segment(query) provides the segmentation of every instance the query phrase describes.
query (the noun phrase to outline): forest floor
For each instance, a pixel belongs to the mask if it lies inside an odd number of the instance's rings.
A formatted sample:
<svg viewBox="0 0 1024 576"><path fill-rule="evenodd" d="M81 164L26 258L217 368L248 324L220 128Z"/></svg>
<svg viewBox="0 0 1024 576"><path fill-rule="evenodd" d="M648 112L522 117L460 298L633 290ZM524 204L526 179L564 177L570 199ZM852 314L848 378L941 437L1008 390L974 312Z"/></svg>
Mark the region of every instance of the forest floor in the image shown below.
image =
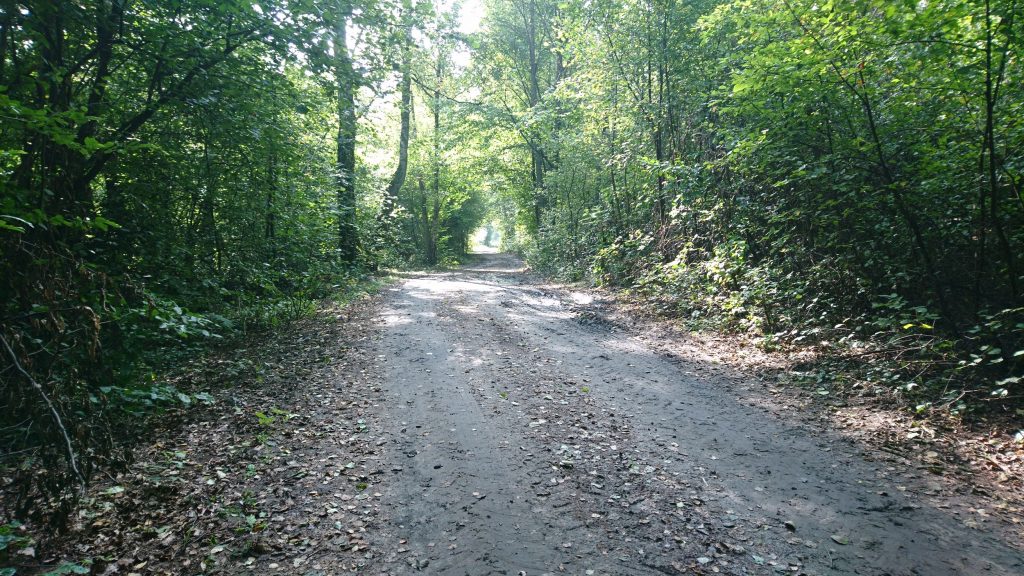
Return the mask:
<svg viewBox="0 0 1024 576"><path fill-rule="evenodd" d="M156 433L129 470L95 486L68 534L43 541L25 557L24 566L89 560L96 574L462 574L818 574L927 575L1024 573L1024 541L1019 490L948 463L955 453L940 442L927 450L904 450L862 430L872 414L754 374L773 362L725 341L700 341L636 319L596 292L551 285L524 272L520 260L490 253L455 271L405 274L391 287L344 308L330 307L265 342L210 361L189 379L222 382L215 405L192 410Z"/></svg>

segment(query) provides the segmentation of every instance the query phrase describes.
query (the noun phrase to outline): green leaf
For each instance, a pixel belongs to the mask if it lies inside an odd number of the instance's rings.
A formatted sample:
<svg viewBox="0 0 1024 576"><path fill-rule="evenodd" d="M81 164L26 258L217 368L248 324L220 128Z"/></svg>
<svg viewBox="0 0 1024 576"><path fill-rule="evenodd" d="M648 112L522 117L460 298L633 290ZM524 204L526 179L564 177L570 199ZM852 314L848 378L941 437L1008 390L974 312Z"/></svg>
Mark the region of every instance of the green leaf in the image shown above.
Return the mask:
<svg viewBox="0 0 1024 576"><path fill-rule="evenodd" d="M213 396L206 392L199 392L192 396L195 400L199 401L205 404L214 404L215 400Z"/></svg>
<svg viewBox="0 0 1024 576"><path fill-rule="evenodd" d="M21 233L25 232L25 228L7 223L5 220L0 219L0 230L5 230L14 232Z"/></svg>
<svg viewBox="0 0 1024 576"><path fill-rule="evenodd" d="M42 576L62 576L70 574L89 574L91 568L76 563L64 562L56 568L43 574Z"/></svg>
<svg viewBox="0 0 1024 576"><path fill-rule="evenodd" d="M101 216L96 216L92 221L92 226L97 229L101 231L107 231L112 228L116 229L122 227L114 221L108 219Z"/></svg>

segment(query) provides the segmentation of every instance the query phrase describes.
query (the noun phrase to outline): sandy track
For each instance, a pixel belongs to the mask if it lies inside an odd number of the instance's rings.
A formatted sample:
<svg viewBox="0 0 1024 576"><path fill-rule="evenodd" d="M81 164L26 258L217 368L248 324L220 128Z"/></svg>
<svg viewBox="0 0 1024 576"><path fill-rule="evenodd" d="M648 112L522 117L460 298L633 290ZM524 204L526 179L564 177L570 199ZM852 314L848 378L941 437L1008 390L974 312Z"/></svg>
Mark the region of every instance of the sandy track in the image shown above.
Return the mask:
<svg viewBox="0 0 1024 576"><path fill-rule="evenodd" d="M703 375L685 358L668 358L612 326L590 320L584 300L531 281L510 256L489 255L458 271L415 276L395 287L383 301L374 356L384 379L385 463L391 473L382 502L383 526L371 572L453 574L771 574L1024 574L1024 555L1001 537L994 521L972 529L950 512L919 496L923 481L883 464L869 462L852 444L828 432L780 419L730 387L730 379Z"/></svg>

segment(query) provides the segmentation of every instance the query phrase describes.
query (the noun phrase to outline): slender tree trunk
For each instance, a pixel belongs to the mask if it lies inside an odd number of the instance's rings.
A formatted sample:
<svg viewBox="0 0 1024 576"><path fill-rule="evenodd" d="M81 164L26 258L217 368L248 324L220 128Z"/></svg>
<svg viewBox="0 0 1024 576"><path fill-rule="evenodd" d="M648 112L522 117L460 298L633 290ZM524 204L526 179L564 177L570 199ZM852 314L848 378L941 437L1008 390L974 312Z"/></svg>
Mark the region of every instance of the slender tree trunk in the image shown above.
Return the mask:
<svg viewBox="0 0 1024 576"><path fill-rule="evenodd" d="M4 2L2 5L4 10L4 14L2 20L0 20L0 84L7 85L8 83L6 76L8 56L8 47L10 34L14 19L14 14L15 6L13 2Z"/></svg>
<svg viewBox="0 0 1024 576"><path fill-rule="evenodd" d="M418 185L420 201L420 219L422 223L422 237L425 261L429 265L436 265L437 259L436 240L432 222L430 217L429 202L425 181L421 173L418 178Z"/></svg>
<svg viewBox="0 0 1024 576"><path fill-rule="evenodd" d="M53 113L63 113L69 109L71 97L70 79L62 71L65 67L65 50L66 36L63 11L59 5L47 6L44 2L28 20L28 24L42 37L48 39L40 45L42 68L37 85L37 100L40 108L46 107ZM75 160L67 148L59 144L47 135L37 134L32 138L38 142L38 164L40 205L46 213L62 213L72 217L80 215L69 174L73 169L72 164Z"/></svg>
<svg viewBox="0 0 1024 576"><path fill-rule="evenodd" d="M531 109L539 105L541 98L539 72L540 65L538 52L537 25L537 13L536 0L529 0L526 25L528 54L529 78L527 100ZM541 147L540 138L535 136L534 142L530 143L534 191L534 209L535 223L539 231L542 221L542 215L546 202L544 191L545 168L543 151Z"/></svg>
<svg viewBox="0 0 1024 576"><path fill-rule="evenodd" d="M208 251L205 260L213 263L215 272L222 272L222 258L225 252L223 238L217 225L215 205L215 192L218 187L219 175L214 166L211 155L211 138L207 129L204 129L203 137L204 175L204 193L200 204L201 214L200 226L204 248Z"/></svg>
<svg viewBox="0 0 1024 576"><path fill-rule="evenodd" d="M437 238L439 230L440 187L441 167L441 86L444 62L443 55L439 52L435 67L435 88L433 96L433 170L432 193L432 218L428 217L429 241L427 247L427 260L429 264L436 264L438 260L437 247Z"/></svg>
<svg viewBox="0 0 1024 576"><path fill-rule="evenodd" d="M410 134L410 118L412 106L412 77L410 68L411 62L412 28L412 5L410 0L404 0L402 9L404 28L402 52L401 75L399 86L401 97L400 120L400 132L398 156L398 164L386 190L382 203L381 212L377 220L382 227L391 217L397 204L399 194L406 179L408 166L408 149Z"/></svg>
<svg viewBox="0 0 1024 576"><path fill-rule="evenodd" d="M658 23L659 39L657 46L658 51L656 64L657 92L657 99L655 104L654 135L656 158L658 164L657 171L657 187L659 220L663 230L668 217L668 212L665 195L666 189L666 180L663 169L668 157L665 130L665 90L667 79L665 60L667 56L666 33L665 27L667 20L666 10L662 7L660 16L662 21Z"/></svg>
<svg viewBox="0 0 1024 576"><path fill-rule="evenodd" d="M431 264L437 264L439 260L438 249L438 241L441 227L440 218L441 198L436 195L432 198L432 216L430 229L431 231L431 240L429 248L430 252L429 257Z"/></svg>
<svg viewBox="0 0 1024 576"><path fill-rule="evenodd" d="M1018 283L1014 253L1004 229L1000 212L1000 191L997 169L998 160L995 142L995 110L998 86L997 82L1001 80L1002 70L998 74L999 78L994 78L993 61L994 43L990 0L985 0L985 26L986 30L985 47L985 132L984 137L988 159L987 164L987 171L989 219L995 232L1006 268L1006 276L1013 301L1019 296ZM1003 64L1008 54L1003 53Z"/></svg>
<svg viewBox="0 0 1024 576"><path fill-rule="evenodd" d="M338 118L336 182L339 225L339 254L342 262L353 263L357 259L359 242L356 218L355 151L357 129L354 96L356 85L356 75L347 44L347 25L352 12L352 6L347 0L343 0L337 19L334 41L335 71L337 86L337 110Z"/></svg>
<svg viewBox="0 0 1024 576"><path fill-rule="evenodd" d="M535 224L539 230L542 223L542 215L546 205L546 198L544 193L545 179L544 159L542 151L538 148L539 144L530 144L531 154L532 180L534 191L534 210Z"/></svg>
<svg viewBox="0 0 1024 576"><path fill-rule="evenodd" d="M267 167L267 175L265 207L264 239L269 248L270 256L276 258L277 254L276 229L277 206L276 205L277 200L276 195L278 185L277 166L277 159L276 154L272 153L268 156Z"/></svg>

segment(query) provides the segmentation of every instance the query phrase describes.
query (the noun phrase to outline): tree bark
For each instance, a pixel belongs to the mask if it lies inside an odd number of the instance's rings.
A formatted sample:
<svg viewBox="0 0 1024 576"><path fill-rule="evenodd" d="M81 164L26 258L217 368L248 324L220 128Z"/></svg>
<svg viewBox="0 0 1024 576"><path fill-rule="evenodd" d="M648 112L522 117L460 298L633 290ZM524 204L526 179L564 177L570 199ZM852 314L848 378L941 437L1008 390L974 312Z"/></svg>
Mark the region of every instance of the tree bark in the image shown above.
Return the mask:
<svg viewBox="0 0 1024 576"><path fill-rule="evenodd" d="M443 54L439 53L435 69L435 84L433 114L433 171L432 218L428 218L429 241L427 247L427 260L429 264L436 264L438 260L437 249L437 239L439 228L440 196L441 156L441 141L440 137L441 113L441 85L444 65Z"/></svg>
<svg viewBox="0 0 1024 576"><path fill-rule="evenodd" d="M358 255L358 232L356 220L355 150L357 130L354 97L356 85L356 75L347 44L347 25L352 13L351 2L342 1L337 19L334 40L335 71L337 87L337 108L338 122L336 179L337 195L339 255L344 263L354 263Z"/></svg>
<svg viewBox="0 0 1024 576"><path fill-rule="evenodd" d="M1004 52L1001 67L997 74L993 74L994 38L992 26L992 12L989 0L985 0L985 126L984 130L985 152L987 156L987 179L989 198L989 219L995 232L1006 268L1006 275L1012 298L1015 302L1019 294L1017 274L1014 253L1003 226L1000 211L1000 189L997 168L998 159L995 141L995 109L998 96L998 89L1008 52ZM1008 37L1007 47L1010 41Z"/></svg>
<svg viewBox="0 0 1024 576"><path fill-rule="evenodd" d="M541 99L539 73L539 61L537 35L537 13L536 0L529 0L526 27L527 34L529 75L528 84L528 102L531 109L539 105ZM542 221L542 214L546 201L544 193L545 161L539 138L535 138L535 142L530 145L533 173L535 223L539 231Z"/></svg>
<svg viewBox="0 0 1024 576"><path fill-rule="evenodd" d="M400 131L398 157L398 164L386 190L382 203L381 212L378 219L379 224L383 226L391 217L397 204L399 194L407 176L408 164L408 149L410 134L410 120L412 105L411 45L412 41L412 6L410 0L405 0L402 7L403 21L403 43L401 53L401 79L399 85L401 97L400 120Z"/></svg>

